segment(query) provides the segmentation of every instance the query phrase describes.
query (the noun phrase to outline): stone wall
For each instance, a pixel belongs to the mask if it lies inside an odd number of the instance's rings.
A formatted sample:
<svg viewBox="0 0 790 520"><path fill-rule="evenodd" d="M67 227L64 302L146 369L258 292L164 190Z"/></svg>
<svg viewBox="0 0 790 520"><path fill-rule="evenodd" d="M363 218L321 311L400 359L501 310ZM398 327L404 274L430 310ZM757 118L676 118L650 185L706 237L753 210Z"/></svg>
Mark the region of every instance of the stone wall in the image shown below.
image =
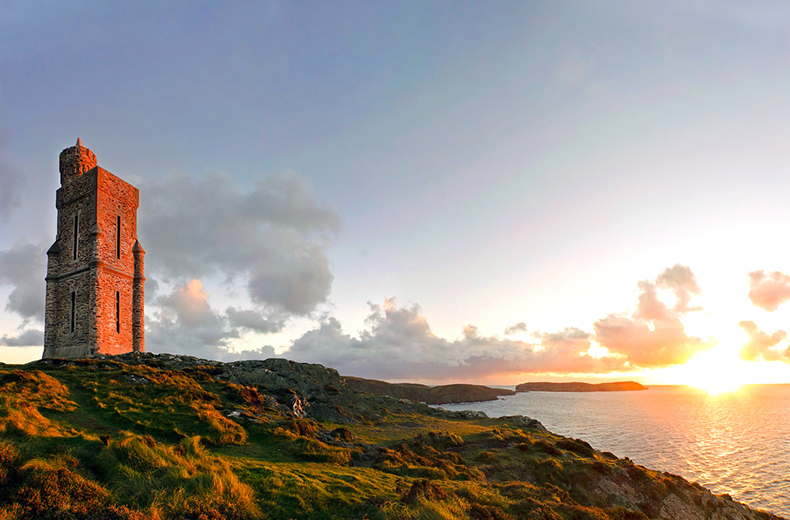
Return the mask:
<svg viewBox="0 0 790 520"><path fill-rule="evenodd" d="M141 299L143 278L141 254L135 254L133 249L137 241L137 211L140 195L136 188L96 165L95 155L85 147L77 146L61 152L61 188L57 190L58 232L56 240L48 254L47 292L44 357L75 358L104 354L119 354L144 349L143 331L139 330L143 309ZM71 330L71 293L75 294L75 328ZM76 256L74 252L75 215L79 215ZM141 264L136 269L136 256Z"/></svg>

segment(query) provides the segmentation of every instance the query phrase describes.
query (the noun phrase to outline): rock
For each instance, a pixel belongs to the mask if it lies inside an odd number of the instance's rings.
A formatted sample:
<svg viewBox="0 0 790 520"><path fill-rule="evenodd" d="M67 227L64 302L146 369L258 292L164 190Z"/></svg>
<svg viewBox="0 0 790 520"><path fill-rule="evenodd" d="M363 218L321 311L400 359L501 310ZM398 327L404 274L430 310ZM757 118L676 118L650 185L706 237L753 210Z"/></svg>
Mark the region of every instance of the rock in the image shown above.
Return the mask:
<svg viewBox="0 0 790 520"><path fill-rule="evenodd" d="M127 374L126 377L127 382L131 383L132 384L140 384L145 385L149 384L149 380L145 377L137 376L133 374Z"/></svg>
<svg viewBox="0 0 790 520"><path fill-rule="evenodd" d="M522 427L531 428L537 429L541 431L548 432L548 430L538 421L529 417L521 415L515 415L513 416L505 416L500 418L518 425Z"/></svg>

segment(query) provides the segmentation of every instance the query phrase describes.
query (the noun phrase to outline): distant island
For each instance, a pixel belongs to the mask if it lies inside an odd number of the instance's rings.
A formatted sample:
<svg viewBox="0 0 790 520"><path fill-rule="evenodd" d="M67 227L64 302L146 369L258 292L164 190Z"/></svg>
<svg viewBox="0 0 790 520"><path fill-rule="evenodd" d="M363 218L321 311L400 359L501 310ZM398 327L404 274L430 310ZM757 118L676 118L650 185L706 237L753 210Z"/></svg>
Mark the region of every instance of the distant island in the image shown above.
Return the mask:
<svg viewBox="0 0 790 520"><path fill-rule="evenodd" d="M516 392L542 391L547 392L600 392L623 391L634 391L647 390L647 387L633 381L628 381L624 382L618 382L594 384L579 382L539 382L523 383L516 386Z"/></svg>
<svg viewBox="0 0 790 520"><path fill-rule="evenodd" d="M444 404L478 402L495 400L501 395L516 395L514 391L506 389L492 388L480 385L464 384L457 384L443 385L431 387L426 385L410 383L389 383L384 381L345 376L344 380L347 388L372 395L402 399L434 405Z"/></svg>

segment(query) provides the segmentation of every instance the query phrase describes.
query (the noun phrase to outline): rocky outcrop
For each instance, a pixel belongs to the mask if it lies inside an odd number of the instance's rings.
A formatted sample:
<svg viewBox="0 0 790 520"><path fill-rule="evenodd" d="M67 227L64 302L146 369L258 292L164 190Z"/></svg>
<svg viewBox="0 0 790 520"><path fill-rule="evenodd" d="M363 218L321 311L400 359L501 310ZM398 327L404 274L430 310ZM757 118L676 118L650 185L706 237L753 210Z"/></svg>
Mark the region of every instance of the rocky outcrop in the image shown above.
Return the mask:
<svg viewBox="0 0 790 520"><path fill-rule="evenodd" d="M588 484L592 495L597 499L611 506L619 506L634 511L643 511L650 518L666 520L767 520L780 518L769 513L753 510L742 504L733 500L729 495L717 495L695 483L690 483L681 477L667 473L659 474L630 463L623 466L612 466L614 472Z"/></svg>
<svg viewBox="0 0 790 520"><path fill-rule="evenodd" d="M217 380L240 385L257 387L265 396L276 402L281 410L297 417L305 417L336 422L348 422L360 420L377 420L393 412L464 418L459 412L451 412L432 408L423 403L410 400L362 393L346 385L344 378L334 369L318 364L302 363L280 358L272 358L264 360L246 360L227 363L182 355L143 353L129 353L115 356L98 356L89 360L45 360L35 361L29 364L121 363L128 365L142 365L161 370L183 370L189 372L200 372Z"/></svg>
<svg viewBox="0 0 790 520"><path fill-rule="evenodd" d="M549 392L588 392L633 391L647 390L648 388L636 382L630 381L625 382L618 382L594 384L579 382L537 382L523 383L516 386L516 392L542 391Z"/></svg>

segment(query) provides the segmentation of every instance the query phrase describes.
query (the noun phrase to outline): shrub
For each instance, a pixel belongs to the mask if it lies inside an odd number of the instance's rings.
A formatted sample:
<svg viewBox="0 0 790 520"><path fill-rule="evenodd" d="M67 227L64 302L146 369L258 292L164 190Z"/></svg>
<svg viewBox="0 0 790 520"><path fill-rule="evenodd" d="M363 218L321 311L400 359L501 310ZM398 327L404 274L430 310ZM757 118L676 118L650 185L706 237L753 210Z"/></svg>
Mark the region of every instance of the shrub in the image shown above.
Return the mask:
<svg viewBox="0 0 790 520"><path fill-rule="evenodd" d="M68 512L80 517L96 516L104 507L108 500L108 494L105 489L67 468L53 466L41 460L27 462L19 471L21 483L17 492L16 501L24 512L24 516L45 519L63 517L62 511Z"/></svg>
<svg viewBox="0 0 790 520"><path fill-rule="evenodd" d="M541 451L548 455L554 456L558 456L563 453L554 445L546 441L540 440L535 443L535 447Z"/></svg>
<svg viewBox="0 0 790 520"><path fill-rule="evenodd" d="M594 449L586 442L581 440L569 438L565 438L556 442L555 446L572 452L585 457L594 457Z"/></svg>
<svg viewBox="0 0 790 520"><path fill-rule="evenodd" d="M403 503L410 504L414 504L419 498L425 498L432 501L444 499L447 495L443 489L439 485L428 479L422 479L414 482L410 488L400 496Z"/></svg>

